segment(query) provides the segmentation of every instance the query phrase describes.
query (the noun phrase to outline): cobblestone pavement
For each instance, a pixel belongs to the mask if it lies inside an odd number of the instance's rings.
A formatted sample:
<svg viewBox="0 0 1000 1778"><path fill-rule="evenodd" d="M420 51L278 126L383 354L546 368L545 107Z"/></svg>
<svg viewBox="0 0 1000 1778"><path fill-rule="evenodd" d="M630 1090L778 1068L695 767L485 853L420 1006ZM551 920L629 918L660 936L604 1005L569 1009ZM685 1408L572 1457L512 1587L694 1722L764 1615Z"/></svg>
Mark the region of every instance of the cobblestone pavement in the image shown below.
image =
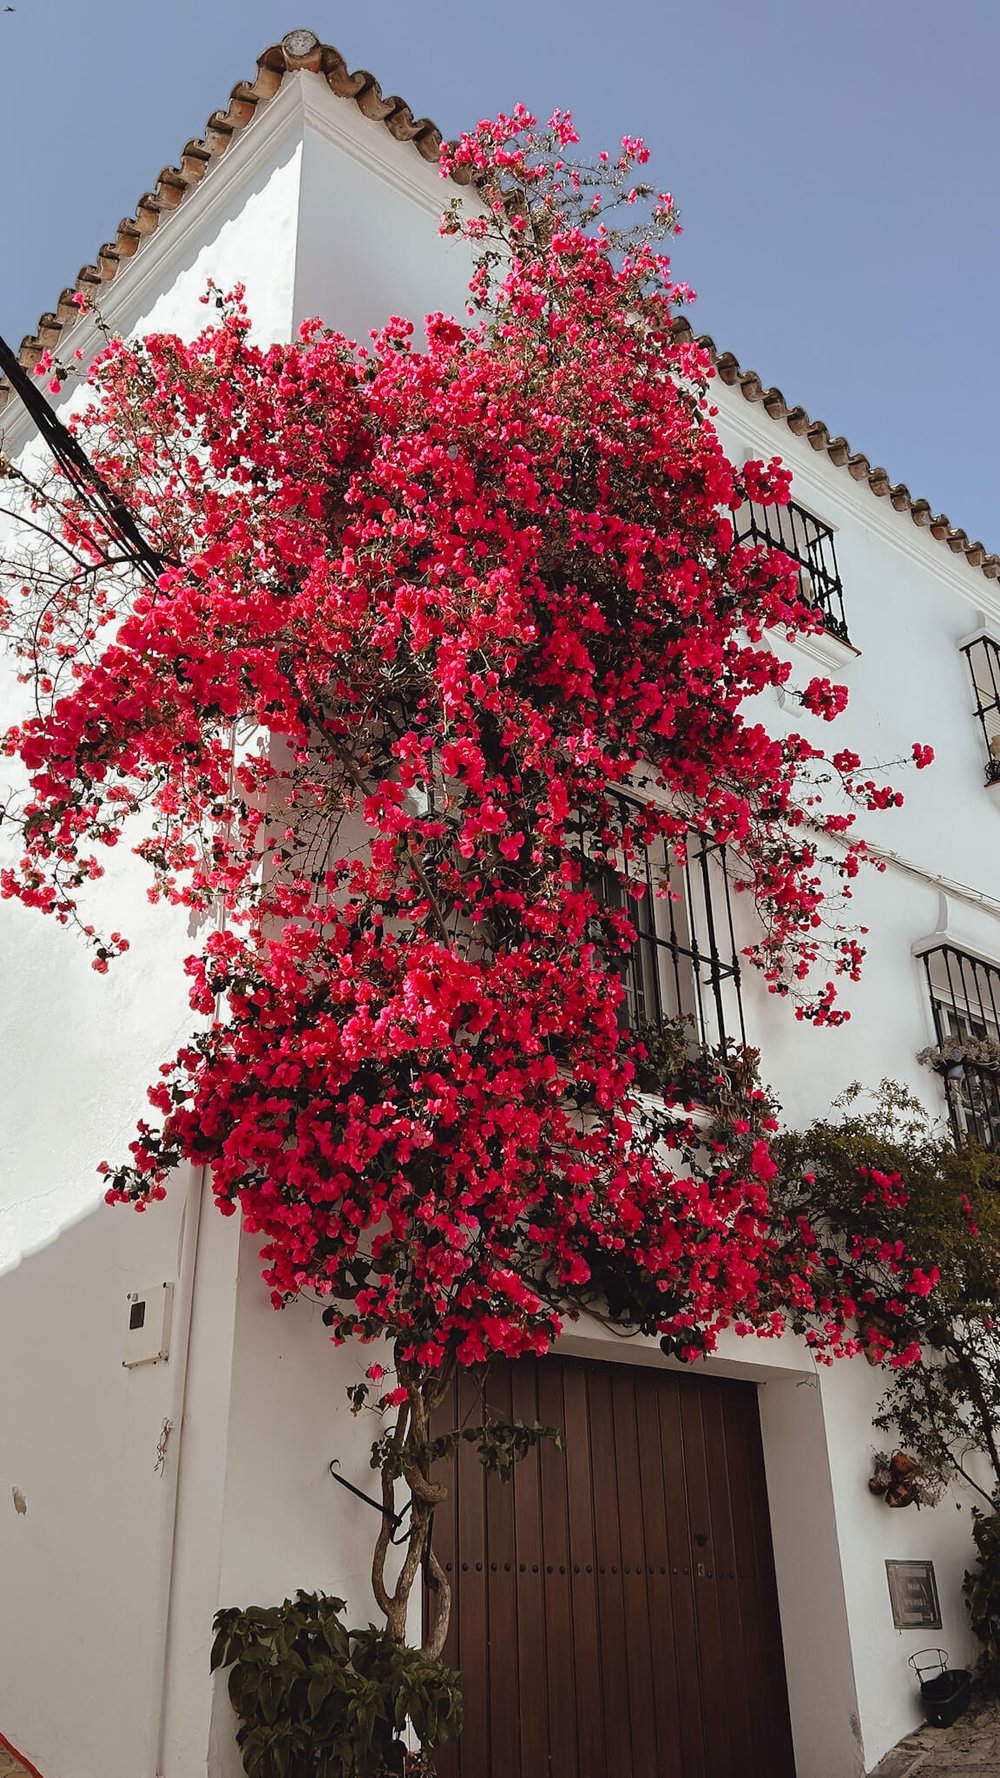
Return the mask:
<svg viewBox="0 0 1000 1778"><path fill-rule="evenodd" d="M974 1689L968 1710L951 1728L943 1729L925 1726L908 1736L889 1752L873 1771L869 1778L1000 1778L1000 1702L995 1694Z"/></svg>

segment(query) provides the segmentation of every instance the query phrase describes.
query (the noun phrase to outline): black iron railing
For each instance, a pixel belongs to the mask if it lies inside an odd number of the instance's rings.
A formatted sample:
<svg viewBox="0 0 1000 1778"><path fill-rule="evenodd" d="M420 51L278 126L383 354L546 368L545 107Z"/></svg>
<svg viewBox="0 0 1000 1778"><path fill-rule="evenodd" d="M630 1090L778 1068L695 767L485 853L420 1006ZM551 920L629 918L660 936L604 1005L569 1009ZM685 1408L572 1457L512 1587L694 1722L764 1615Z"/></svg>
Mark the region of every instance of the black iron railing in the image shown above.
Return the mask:
<svg viewBox="0 0 1000 1778"><path fill-rule="evenodd" d="M638 805L617 792L610 798L614 814L600 841L581 815L575 823L577 854L585 862L584 881L606 909L622 909L638 935L627 953L614 955L626 994L620 1013L622 1026L663 1028L682 1020L689 1024L692 1049L718 1046L726 1040L746 1046L746 1033L741 993L741 962L735 932L726 847L690 830L686 836L683 862L676 862L661 836L647 846L631 841L627 860L620 837L627 829L633 836L641 813ZM441 811L442 819L450 825L458 822L457 811ZM428 809L436 802L433 785L428 795Z"/></svg>
<svg viewBox="0 0 1000 1778"><path fill-rule="evenodd" d="M976 714L982 732L986 756L986 780L988 784L1000 783L1000 645L990 637L983 636L968 644L964 650L969 663L976 703Z"/></svg>
<svg viewBox="0 0 1000 1778"><path fill-rule="evenodd" d="M668 862L664 841L659 839L628 862L626 874L607 869L601 875L599 887L604 904L624 908L638 936L623 962L623 1021L631 1028L648 1024L660 1028L679 1020L689 1020L694 1043L716 1045L728 1038L745 1045L746 1036L741 994L741 969L734 928L725 848L693 832L687 836L685 863ZM637 899L621 876L625 874L643 891Z"/></svg>
<svg viewBox="0 0 1000 1778"><path fill-rule="evenodd" d="M781 506L762 506L747 500L736 515L735 522L737 542L764 545L782 550L797 565L800 598L820 612L826 629L842 641L849 641L843 603L843 589L837 562L832 528L794 502Z"/></svg>
<svg viewBox="0 0 1000 1778"><path fill-rule="evenodd" d="M938 1047L944 1052L939 1068L945 1087L953 1132L957 1141L969 1135L988 1149L1000 1148L1000 967L980 960L950 945L941 945L923 954ZM989 1052L996 1046L996 1067L990 1054L983 1060L982 1050Z"/></svg>

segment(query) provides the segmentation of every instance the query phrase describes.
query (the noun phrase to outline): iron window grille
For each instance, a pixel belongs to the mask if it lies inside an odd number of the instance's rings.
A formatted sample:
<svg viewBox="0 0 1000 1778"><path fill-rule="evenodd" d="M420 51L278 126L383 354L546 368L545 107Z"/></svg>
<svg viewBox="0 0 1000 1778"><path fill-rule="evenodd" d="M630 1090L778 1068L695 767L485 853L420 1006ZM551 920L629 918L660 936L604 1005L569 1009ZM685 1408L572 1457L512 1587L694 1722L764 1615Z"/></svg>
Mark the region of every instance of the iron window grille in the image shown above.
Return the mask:
<svg viewBox="0 0 1000 1778"><path fill-rule="evenodd" d="M961 1054L972 1039L985 1039L1000 1045L1000 967L985 962L946 944L925 952L923 958L938 1044L945 1051L952 1049L962 1060L955 1063L955 1072L943 1076L953 1134L957 1141L970 1136L987 1149L1000 1148L1000 1071Z"/></svg>
<svg viewBox="0 0 1000 1778"><path fill-rule="evenodd" d="M1000 645L990 637L982 636L966 646L963 651L968 659L976 703L975 712L981 728L986 752L986 783L991 784L1000 782Z"/></svg>
<svg viewBox="0 0 1000 1778"><path fill-rule="evenodd" d="M819 610L826 630L844 642L849 641L843 603L843 588L837 561L832 528L793 501L781 506L762 506L747 500L737 513L735 523L737 542L778 548L795 563L798 569L799 594L803 602Z"/></svg>
<svg viewBox="0 0 1000 1778"><path fill-rule="evenodd" d="M626 994L619 1013L623 1027L650 1026L659 1029L683 1020L690 1024L692 1047L716 1047L727 1041L747 1045L741 990L741 965L735 931L726 848L691 830L686 837L684 864L676 863L662 836L629 859L608 857L582 819L576 831L580 855L593 863L588 883L604 907L624 909L638 936L627 954L614 953ZM613 797L622 826L635 820L636 810L626 797ZM434 786L420 806L423 814L434 809ZM643 891L635 897L624 879L629 879ZM445 822L457 821L456 813L441 811Z"/></svg>
<svg viewBox="0 0 1000 1778"><path fill-rule="evenodd" d="M645 1025L660 1029L681 1019L690 1023L693 1044L715 1047L728 1039L746 1045L746 1035L741 992L741 967L734 926L725 848L692 831L687 837L684 864L669 860L663 838L640 851L621 874L607 867L601 871L597 887L605 906L624 908L638 936L621 964L625 998L621 1010L622 1024L629 1028ZM636 899L621 876L626 873L643 892Z"/></svg>

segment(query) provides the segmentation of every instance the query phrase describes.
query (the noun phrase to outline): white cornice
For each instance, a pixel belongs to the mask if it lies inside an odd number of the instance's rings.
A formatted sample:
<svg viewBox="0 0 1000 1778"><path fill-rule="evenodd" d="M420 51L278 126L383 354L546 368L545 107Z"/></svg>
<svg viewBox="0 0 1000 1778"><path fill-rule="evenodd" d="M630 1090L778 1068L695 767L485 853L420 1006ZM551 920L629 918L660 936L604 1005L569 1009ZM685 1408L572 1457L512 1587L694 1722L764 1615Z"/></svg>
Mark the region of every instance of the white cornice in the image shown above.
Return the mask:
<svg viewBox="0 0 1000 1778"><path fill-rule="evenodd" d="M911 943L911 954L915 959L920 960L944 946L948 946L969 958L995 969L1000 961L1000 943L991 951L979 943L970 942L965 932L953 925L949 903L950 891L944 891L941 896L938 927L934 932Z"/></svg>
<svg viewBox="0 0 1000 1778"><path fill-rule="evenodd" d="M794 657L797 652L833 671L839 672L849 668L862 652L852 644L844 642L826 629L812 633L797 633L792 642L787 642L781 632L772 644L774 651L780 655L786 650Z"/></svg>
<svg viewBox="0 0 1000 1778"><path fill-rule="evenodd" d="M302 74L286 76L276 96L258 109L243 135L217 160L211 163L201 184L184 200L175 217L150 236L128 267L120 269L109 289L104 311L112 320L118 311L154 298L170 281L164 275L172 263L182 258L191 241L205 234L218 213L227 208L233 190L246 182L261 165L271 159L281 142L301 136L303 121L301 90Z"/></svg>

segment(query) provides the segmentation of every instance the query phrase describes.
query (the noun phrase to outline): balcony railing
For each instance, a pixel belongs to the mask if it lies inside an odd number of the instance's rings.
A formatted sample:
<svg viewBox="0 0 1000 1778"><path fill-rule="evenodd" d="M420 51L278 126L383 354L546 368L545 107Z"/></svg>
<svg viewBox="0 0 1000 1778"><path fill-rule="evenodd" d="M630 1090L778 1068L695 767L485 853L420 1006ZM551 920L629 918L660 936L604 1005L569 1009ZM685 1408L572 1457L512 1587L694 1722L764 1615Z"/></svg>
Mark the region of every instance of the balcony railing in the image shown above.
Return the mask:
<svg viewBox="0 0 1000 1778"><path fill-rule="evenodd" d="M694 1042L712 1046L729 1039L745 1046L746 1036L742 1003L740 959L735 935L725 848L694 833L688 834L684 865L668 862L663 840L658 840L628 864L628 874L644 891L636 899L614 870L602 871L600 890L606 905L624 907L638 937L623 962L622 978L626 996L622 1017L632 1029L646 1024L660 1028L679 1020L689 1021Z"/></svg>
<svg viewBox="0 0 1000 1778"><path fill-rule="evenodd" d="M1000 1149L1000 968L949 945L941 945L923 954L938 1048L955 1058L951 1066L941 1065L953 1133L957 1141L969 1136L988 1149ZM982 1049L985 1045L997 1049L998 1067L969 1055L970 1045Z"/></svg>
<svg viewBox="0 0 1000 1778"><path fill-rule="evenodd" d="M819 611L827 631L841 641L849 642L843 603L843 589L837 562L832 528L793 501L781 506L762 506L747 500L735 516L736 541L781 549L798 567L799 593L803 602Z"/></svg>
<svg viewBox="0 0 1000 1778"><path fill-rule="evenodd" d="M981 728L986 754L985 770L987 784L1000 783L1000 645L991 637L983 636L966 645L964 651L969 663L976 703L976 715Z"/></svg>

